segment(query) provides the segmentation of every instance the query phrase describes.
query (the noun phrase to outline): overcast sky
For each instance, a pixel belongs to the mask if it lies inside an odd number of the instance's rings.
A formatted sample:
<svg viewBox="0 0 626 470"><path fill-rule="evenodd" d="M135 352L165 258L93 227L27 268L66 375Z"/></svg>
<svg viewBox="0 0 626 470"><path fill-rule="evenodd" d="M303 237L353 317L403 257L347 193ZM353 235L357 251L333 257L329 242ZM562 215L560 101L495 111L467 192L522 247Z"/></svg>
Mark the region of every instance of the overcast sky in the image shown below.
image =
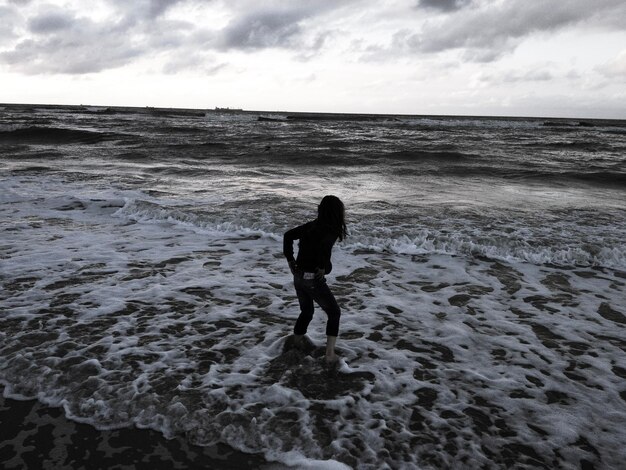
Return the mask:
<svg viewBox="0 0 626 470"><path fill-rule="evenodd" d="M0 102L51 103L210 108L217 106L265 110L423 114L506 115L626 118L626 0L141 0L0 0Z"/></svg>

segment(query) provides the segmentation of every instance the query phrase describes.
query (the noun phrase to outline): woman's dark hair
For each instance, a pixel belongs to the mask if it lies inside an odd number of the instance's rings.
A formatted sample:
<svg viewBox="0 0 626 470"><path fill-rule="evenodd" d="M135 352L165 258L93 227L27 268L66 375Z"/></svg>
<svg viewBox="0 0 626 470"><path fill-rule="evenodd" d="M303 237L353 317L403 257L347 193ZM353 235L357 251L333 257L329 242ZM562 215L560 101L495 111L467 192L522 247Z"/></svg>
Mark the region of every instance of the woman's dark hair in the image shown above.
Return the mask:
<svg viewBox="0 0 626 470"><path fill-rule="evenodd" d="M331 195L327 195L322 200L318 207L318 221L323 225L329 226L337 235L340 241L346 238L347 234L345 219L345 211L343 202L338 197Z"/></svg>

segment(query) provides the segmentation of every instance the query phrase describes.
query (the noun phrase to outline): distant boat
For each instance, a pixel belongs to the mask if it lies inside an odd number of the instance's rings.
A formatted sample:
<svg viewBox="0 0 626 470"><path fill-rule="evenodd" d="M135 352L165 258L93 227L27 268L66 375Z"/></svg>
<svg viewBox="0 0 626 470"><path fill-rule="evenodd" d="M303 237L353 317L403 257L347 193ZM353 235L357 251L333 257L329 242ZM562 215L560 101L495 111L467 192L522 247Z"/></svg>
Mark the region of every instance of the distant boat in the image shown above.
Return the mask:
<svg viewBox="0 0 626 470"><path fill-rule="evenodd" d="M215 111L230 112L244 111L243 110L242 108L231 108L227 107L225 108L215 107Z"/></svg>

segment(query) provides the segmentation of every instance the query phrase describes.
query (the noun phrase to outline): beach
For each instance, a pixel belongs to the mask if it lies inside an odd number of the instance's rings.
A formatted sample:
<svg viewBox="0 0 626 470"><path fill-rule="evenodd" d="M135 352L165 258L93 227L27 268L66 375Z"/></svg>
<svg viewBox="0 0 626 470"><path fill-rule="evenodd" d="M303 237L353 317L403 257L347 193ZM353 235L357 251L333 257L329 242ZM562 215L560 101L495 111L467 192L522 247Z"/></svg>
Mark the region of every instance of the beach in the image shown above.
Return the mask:
<svg viewBox="0 0 626 470"><path fill-rule="evenodd" d="M12 428L3 430L0 458L8 469L36 460L73 469L87 455L104 468L125 468L124 458L156 467L156 458L173 468L517 468L613 469L625 461L626 381L626 183L624 123L561 121L414 117L288 119L286 115L178 111L14 107L3 111L13 123L1 130L0 368L2 428L9 421L26 433L17 438ZM303 351L292 348L291 335L299 310L290 272L282 253L282 233L314 217L316 205L324 194L336 194L346 202L349 238L335 246L329 283L342 308L337 369L323 364L326 317L318 307L308 333L313 346ZM119 440L133 443L121 454L112 450ZM19 456L11 451L15 444L25 449ZM51 448L49 432L60 442ZM259 115L277 120L257 121Z"/></svg>
<svg viewBox="0 0 626 470"><path fill-rule="evenodd" d="M0 397L0 421L3 425L0 434L0 459L5 469L76 469L80 468L101 469L181 468L186 469L220 468L229 469L254 468L281 468L273 464L268 464L262 457L238 452L226 446L202 447L190 445L186 440L180 437L168 440L156 431L125 428L114 430L98 430L90 425L76 422L66 419L62 409L46 407L35 400L13 400Z"/></svg>

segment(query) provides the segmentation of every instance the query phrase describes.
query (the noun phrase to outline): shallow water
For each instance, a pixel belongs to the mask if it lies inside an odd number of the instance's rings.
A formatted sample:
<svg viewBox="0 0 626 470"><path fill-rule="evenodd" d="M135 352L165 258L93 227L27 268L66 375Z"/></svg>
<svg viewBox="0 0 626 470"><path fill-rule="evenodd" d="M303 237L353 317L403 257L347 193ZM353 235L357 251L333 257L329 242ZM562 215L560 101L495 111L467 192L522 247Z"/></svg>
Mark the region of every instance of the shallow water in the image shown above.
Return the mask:
<svg viewBox="0 0 626 470"><path fill-rule="evenodd" d="M2 169L0 267L1 280L0 379L11 397L36 397L44 403L62 406L70 418L104 428L140 425L202 444L221 442L288 464L363 468L506 467L617 468L625 458L623 424L626 417L625 357L626 208L624 202L624 126L603 121L590 128L568 120L551 127L542 121L409 118L399 120L258 122L253 114L168 114L147 109L106 114L64 108L6 108L0 162ZM317 348L302 352L289 347L289 336L299 309L280 243L283 232L313 216L316 202L327 192L340 196L347 204L350 238L335 247L329 281L342 307L339 371L326 368L320 358L326 321L318 310L308 333Z"/></svg>

